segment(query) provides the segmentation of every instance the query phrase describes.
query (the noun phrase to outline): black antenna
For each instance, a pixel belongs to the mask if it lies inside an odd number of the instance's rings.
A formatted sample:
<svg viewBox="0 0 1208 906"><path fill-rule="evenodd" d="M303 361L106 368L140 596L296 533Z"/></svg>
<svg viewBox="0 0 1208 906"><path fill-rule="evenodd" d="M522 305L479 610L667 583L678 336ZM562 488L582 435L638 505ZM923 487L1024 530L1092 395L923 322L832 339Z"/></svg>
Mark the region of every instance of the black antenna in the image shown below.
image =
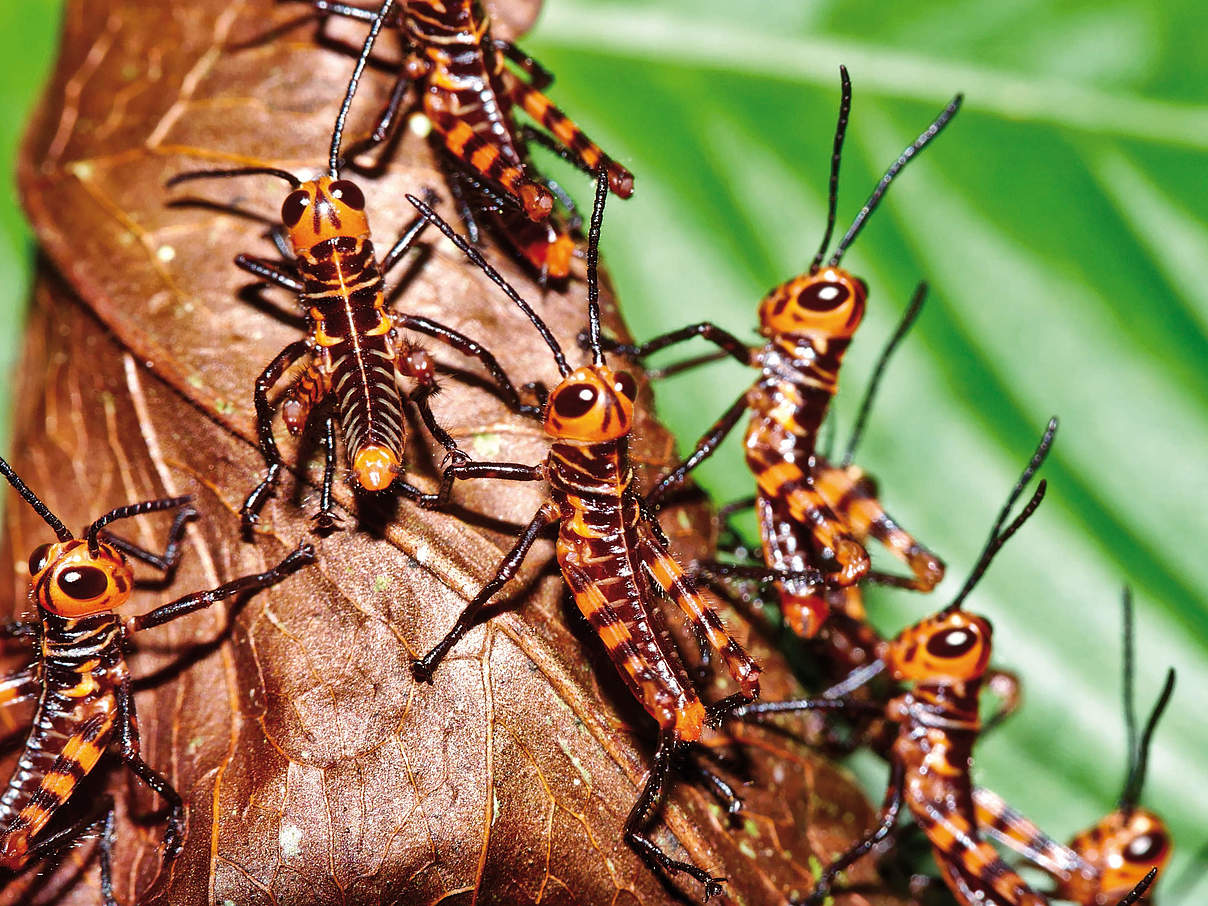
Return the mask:
<svg viewBox="0 0 1208 906"><path fill-rule="evenodd" d="M1140 901L1142 897L1158 876L1158 870L1155 866L1146 875L1124 898L1120 900L1117 906L1133 906Z"/></svg>
<svg viewBox="0 0 1208 906"><path fill-rule="evenodd" d="M165 182L165 187L170 188L188 181L211 178L227 178L248 175L259 174L275 176L286 181L295 189L301 187L301 181L290 172L279 168L258 166L242 167L240 168L203 170L181 173L174 176Z"/></svg>
<svg viewBox="0 0 1208 906"><path fill-rule="evenodd" d="M0 457L0 471L19 494L31 507L52 529L60 542L72 540L74 536L58 517L53 514L49 509L25 483L16 474L11 467L4 459Z"/></svg>
<svg viewBox="0 0 1208 906"><path fill-rule="evenodd" d="M1058 426L1058 418L1052 417L1041 439L1027 466L1008 497L993 526L986 544L978 560L960 591L951 603L941 612L949 613L960 609L961 604L985 573L994 557L1003 546L1033 514L1044 498L1047 488L1047 482L1042 480L1028 503L1010 525L1003 529L1013 507L1027 485L1047 456Z"/></svg>
<svg viewBox="0 0 1208 906"><path fill-rule="evenodd" d="M181 496L145 501L127 505L114 509L97 519L86 531L86 536L90 554L95 557L99 553L98 534L103 527L117 520L154 512L175 508L191 502L192 498L188 496Z"/></svg>
<svg viewBox="0 0 1208 906"><path fill-rule="evenodd" d="M596 173L596 193L589 228L589 237L587 255L588 310L590 344L593 356L593 364L598 365L604 364L604 358L601 342L599 291L599 244L606 199L609 188L606 171L602 168Z"/></svg>
<svg viewBox="0 0 1208 906"><path fill-rule="evenodd" d="M339 178L340 150L344 127L361 78L377 38L386 22L395 0L384 0L373 21L364 43L353 73L347 87L345 95L333 129L329 161L329 174L334 179Z"/></svg>
<svg viewBox="0 0 1208 906"><path fill-rule="evenodd" d="M435 226L500 288L522 311L534 325L551 350L561 376L565 377L571 373L571 369L559 344L546 324L501 274L486 261L478 250L474 248L428 205L413 195L407 193L406 198L426 219Z"/></svg>
<svg viewBox="0 0 1208 906"><path fill-rule="evenodd" d="M1135 703L1135 669L1134 665L1135 645L1135 616L1131 588L1125 584L1122 593L1123 627L1122 682L1123 707L1126 741L1126 769L1124 789L1128 789L1136 768L1137 740L1137 727Z"/></svg>
<svg viewBox="0 0 1208 906"><path fill-rule="evenodd" d="M809 273L813 274L818 271L832 237L837 214L837 191L842 148L846 132L851 106L852 95L850 78L844 65L840 65L841 89L841 100L834 140L829 184L827 224L821 244L810 265Z"/></svg>
<svg viewBox="0 0 1208 906"><path fill-rule="evenodd" d="M888 362L899 344L912 327L924 303L928 287L927 282L920 282L916 288L908 308L899 322L893 334L883 349L877 361L859 408L857 417L841 463L844 468L853 462L856 450L864 432L871 407Z"/></svg>
<svg viewBox="0 0 1208 906"><path fill-rule="evenodd" d="M1175 686L1176 672L1174 668L1170 668L1167 673L1165 683L1145 726L1136 749L1130 755L1132 767L1119 801L1119 806L1127 815L1137 806L1144 783L1151 740L1157 725L1171 698Z"/></svg>
<svg viewBox="0 0 1208 906"><path fill-rule="evenodd" d="M903 151L896 161L889 167L839 243L828 264L832 267L837 266L843 255L859 233L865 223L877 206L896 176L915 155L929 144L942 130L957 112L964 96L958 93L923 133Z"/></svg>

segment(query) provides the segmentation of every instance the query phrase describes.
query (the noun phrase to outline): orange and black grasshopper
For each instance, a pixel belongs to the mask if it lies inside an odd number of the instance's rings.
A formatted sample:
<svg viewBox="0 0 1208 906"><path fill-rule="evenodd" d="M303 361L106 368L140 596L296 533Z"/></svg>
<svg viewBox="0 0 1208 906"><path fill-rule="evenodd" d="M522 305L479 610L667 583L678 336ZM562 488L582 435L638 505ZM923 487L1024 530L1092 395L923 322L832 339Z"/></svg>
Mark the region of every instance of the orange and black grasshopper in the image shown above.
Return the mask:
<svg viewBox="0 0 1208 906"><path fill-rule="evenodd" d="M314 408L331 400L337 415L326 412L324 436L326 459L317 526L325 531L335 525L331 491L336 462L335 423L337 417L356 486L375 493L393 487L413 501L430 497L401 478L405 440L404 397L396 377L400 373L416 382L408 396L431 434L456 458L465 458L450 435L436 422L428 400L437 389L435 367L426 350L403 337L403 328L430 336L481 362L510 406L518 412L529 412L493 355L474 340L434 320L387 309L384 279L428 225L418 217L378 264L370 234L364 194L356 184L338 175L339 150L346 109L366 58L362 56L332 137L330 173L306 181L273 166L187 172L169 180L169 186L196 179L263 174L283 179L291 188L280 210L291 261L279 263L241 254L235 260L239 268L296 293L307 316L309 336L288 345L269 363L255 383L255 397L260 448L268 468L266 476L248 496L241 510L245 532L251 531L284 466L273 435L272 422L278 407L291 434L301 434ZM309 354L310 364L290 385L276 409L267 394L295 362Z"/></svg>
<svg viewBox="0 0 1208 906"><path fill-rule="evenodd" d="M371 22L371 37L362 54L366 57L383 22L398 29L407 54L402 69L370 143L385 141L413 84L419 104L445 153L456 165L450 169L450 183L472 241L477 242L476 214L486 214L502 237L540 274L559 279L568 276L574 241L553 219L555 196L572 210L568 199L556 184L537 175L529 161L528 146L539 144L591 175L603 169L615 194L626 199L632 194L634 178L629 171L605 154L582 130L541 92L553 79L546 70L512 44L492 37L489 18L478 0L384 2L376 11L320 0L312 4L320 11ZM517 123L514 108L520 107L540 128ZM510 59L532 81L526 81L504 64ZM529 224L522 223L512 212L522 212Z"/></svg>
<svg viewBox="0 0 1208 906"><path fill-rule="evenodd" d="M876 482L853 462L874 401L892 355L917 318L925 298L926 284L920 284L903 316L876 361L844 453L835 463L831 453L815 453L814 487L856 541L864 546L872 536L890 548L923 550L893 521L880 501ZM782 617L793 632L803 637L823 685L837 684L860 670L880 669L879 658L886 641L868 621L860 585L815 587L806 583L800 593L779 596ZM850 752L856 745L866 745L885 756L897 731L880 716L854 715L857 732L844 741L833 740L836 752ZM769 573L765 565L753 567L742 561L696 564L699 571L711 577L749 579L761 585L785 581L786 587L792 587L792 574L779 570ZM777 536L776 551L809 551L809 525L781 521L774 526ZM727 522L729 515L756 504L755 496L723 506L718 513L733 551L745 558L747 551ZM1007 703L1004 710L1012 710L1018 692L1013 676L996 670L986 681ZM900 691L891 685L883 689L863 684L853 693L863 698L885 701ZM747 610L756 600L744 591L740 593ZM661 370L664 374L680 369L673 365ZM936 569L942 572L943 564L936 560Z"/></svg>
<svg viewBox="0 0 1208 906"><path fill-rule="evenodd" d="M1074 836L1068 847L1057 843L995 794L978 787L973 794L979 824L994 837L1052 876L1056 882L1055 898L1090 906L1108 906L1125 895L1151 871L1164 869L1172 852L1171 838L1162 818L1138 805L1144 782L1151 738L1173 692L1176 674L1172 668L1138 739L1134 694L1134 617L1130 591L1126 587L1123 598L1124 624L1123 697L1128 754L1125 782L1115 810L1088 829Z"/></svg>
<svg viewBox="0 0 1208 906"><path fill-rule="evenodd" d="M552 441L548 457L541 464L470 462L451 465L445 470L444 494L454 479L483 478L549 482L550 493L494 575L465 609L449 633L413 667L416 678L428 681L443 658L475 623L483 609L518 570L536 538L547 526L558 524L557 561L579 609L600 638L631 692L661 727L651 770L625 825L625 839L650 867L670 873L684 872L704 884L706 897L721 891L721 881L695 865L670 858L646 834L676 758L701 735L705 721L758 696L760 669L726 631L710 604L670 554L657 524L633 488L628 450L637 386L633 376L607 367L599 341L598 244L608 183L602 175L598 178L588 246L588 307L593 362L572 370L559 345L543 322L482 256L417 198L410 201L494 281L530 318L553 353L562 380L548 396L543 424ZM676 602L697 634L717 650L741 691L707 708L699 699L676 649L660 631L659 597Z"/></svg>
<svg viewBox="0 0 1208 906"><path fill-rule="evenodd" d="M2 635L33 640L37 654L33 663L0 679L0 707L36 699L36 711L28 738L0 800L0 866L13 872L72 843L91 828L101 828L100 855L103 895L107 906L114 905L109 859L114 835L113 802L106 797L74 822L47 835L42 832L111 747L131 772L169 804L163 859L165 866L179 854L185 834L185 803L170 782L141 759L132 683L125 656L130 635L168 622L238 594L272 586L315 559L312 547L303 544L271 570L237 579L210 590L189 594L124 623L114 611L128 601L135 585L130 559L145 563L170 577L178 564L186 522L196 514L188 497L163 498L119 507L100 517L77 539L1 458L0 472L54 532L58 541L38 546L29 557L31 597L37 609L37 619L4 624ZM178 508L163 554L158 555L110 533L106 526L120 519Z"/></svg>
<svg viewBox="0 0 1208 906"><path fill-rule="evenodd" d="M904 804L927 837L946 884L963 906L993 903L1002 906L1047 906L1047 900L1030 888L981 835L974 802L971 772L973 747L982 730L978 705L991 654L991 625L985 618L963 611L960 607L1003 545L1033 513L1044 497L1044 481L1020 514L1006 526L1012 508L1046 456L1057 428L1053 419L991 530L990 538L964 586L947 608L907 629L884 646L881 661L896 681L910 683L912 687L883 706L884 717L899 727L889 758L892 771L878 826L822 872L808 903L819 904L829 893L838 874L891 835ZM854 708L882 710L882 706L826 695L815 700L750 704L735 710L735 716L755 717L804 710L842 711Z"/></svg>
<svg viewBox="0 0 1208 906"><path fill-rule="evenodd" d="M818 432L836 389L842 358L863 315L868 290L863 281L839 267L840 261L902 168L944 128L960 106L959 94L888 169L823 268L836 216L838 171L851 101L850 83L845 69L841 69L843 91L831 165L828 219L823 241L807 272L772 290L760 303L760 332L767 340L755 348L710 322L693 324L638 345L611 344L617 350L640 359L694 336L706 338L739 362L762 371L757 383L745 390L698 443L692 455L660 481L648 498L653 505L715 451L749 409L751 416L745 439L746 460L757 481L756 505L766 568L742 568L741 575L777 581L784 612L804 636L816 633L826 619L827 601L816 583L788 577L792 574L814 574L819 568L834 585L852 586L870 572L868 553L853 531L835 512L819 486L823 475L816 447ZM943 564L878 509L868 531L911 568L913 578L897 582L921 590L931 590L943 576ZM860 485L831 470L844 488ZM850 463L844 468L849 478L860 474Z"/></svg>

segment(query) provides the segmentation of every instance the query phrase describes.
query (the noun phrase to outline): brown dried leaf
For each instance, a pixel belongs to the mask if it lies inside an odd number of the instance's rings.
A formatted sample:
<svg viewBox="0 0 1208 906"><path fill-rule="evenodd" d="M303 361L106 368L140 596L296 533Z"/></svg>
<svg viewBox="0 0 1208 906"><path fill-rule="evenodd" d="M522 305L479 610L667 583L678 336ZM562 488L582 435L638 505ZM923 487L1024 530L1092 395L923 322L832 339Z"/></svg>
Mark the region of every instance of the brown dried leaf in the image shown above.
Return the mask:
<svg viewBox="0 0 1208 906"><path fill-rule="evenodd" d="M358 526L349 488L338 488L348 528L321 541L318 565L238 607L217 608L147 634L134 660L145 759L171 779L190 803L187 846L169 874L159 874L155 798L118 769L107 777L122 809L116 871L121 902L162 904L601 903L665 903L674 899L622 841L621 826L641 783L651 739L649 722L619 688L613 669L563 596L548 541L540 544L500 615L465 639L429 687L412 684L407 659L433 644L475 592L539 501L540 489L479 481L460 490L464 510L431 514L402 503ZM59 68L27 140L20 179L47 260L29 333L16 421L15 465L70 524L81 524L115 504L170 493L192 493L203 513L172 592L204 587L271 563L309 534L317 463L296 490L287 484L265 511L268 529L253 546L240 541L235 513L263 465L253 443L251 384L265 362L300 331L274 310L291 311L292 300L270 292L259 307L238 295L250 281L229 263L236 252L272 254L263 229L280 204L280 186L257 178L196 184L190 194L216 206L172 205L162 183L177 172L216 163L251 162L301 169L319 168L352 59L316 42L314 25L279 30L272 41L257 40L297 12L265 1L188 0L161 6L96 1L71 3ZM739 828L730 828L707 794L682 788L665 809L661 843L730 879L725 902L772 903L810 886L809 857L837 854L869 820L869 808L845 776L785 737L750 730L748 810ZM518 381L556 378L550 357L522 316L450 248L441 243L398 297L405 309L438 318L484 341ZM539 427L507 413L494 395L449 378L436 413L475 456L536 462L545 450ZM405 133L380 179L364 180L382 248L412 214L401 193L443 184L426 142ZM6 889L1 901L95 905L100 893L89 849L76 849L50 882L29 872ZM584 316L582 286L544 294L511 268L505 268L571 350ZM9 507L9 579L15 602L25 602L24 556L46 533L25 507ZM655 466L669 462L672 439L649 417L639 427L635 456ZM754 637L769 698L799 691L780 658ZM667 523L686 549L707 550L702 510L669 512ZM362 135L390 80L371 72L349 134ZM434 452L416 440L410 454L417 483L431 485ZM139 519L137 539L156 547L164 526ZM136 595L135 612L166 599L163 591ZM892 902L881 895L850 895L848 902ZM739 638L750 629L730 616Z"/></svg>

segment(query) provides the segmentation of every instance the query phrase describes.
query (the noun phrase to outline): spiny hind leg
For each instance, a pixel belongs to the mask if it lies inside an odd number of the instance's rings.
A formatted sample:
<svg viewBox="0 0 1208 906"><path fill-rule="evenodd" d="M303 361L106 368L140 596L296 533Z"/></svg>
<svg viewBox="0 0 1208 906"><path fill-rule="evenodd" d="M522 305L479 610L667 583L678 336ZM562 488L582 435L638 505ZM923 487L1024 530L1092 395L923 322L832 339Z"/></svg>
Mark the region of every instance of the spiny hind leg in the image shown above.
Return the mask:
<svg viewBox="0 0 1208 906"><path fill-rule="evenodd" d="M1020 854L1028 861L1048 874L1059 880L1067 879L1077 872L1094 870L1076 852L1051 838L1029 819L1012 807L993 791L975 786L972 793L978 830L985 835L991 836Z"/></svg>
<svg viewBox="0 0 1208 906"><path fill-rule="evenodd" d="M467 238L472 245L477 246L481 243L481 232L478 220L478 213L470 200L470 193L474 192L480 207L484 207L486 202L481 196L477 181L473 179L458 166L447 168L447 183L456 209L463 222Z"/></svg>
<svg viewBox="0 0 1208 906"><path fill-rule="evenodd" d="M706 638L713 649L717 651L745 698L750 699L758 697L760 668L724 627L718 614L666 550L658 544L648 525L643 524L639 537L638 551L643 564L655 582L669 599L673 600L688 620L697 635Z"/></svg>
<svg viewBox="0 0 1208 906"><path fill-rule="evenodd" d="M553 74L533 58L511 42L503 39L493 39L492 42L497 51L503 54L506 58L517 66L529 77L531 85L538 90L543 90L553 83L554 79Z"/></svg>
<svg viewBox="0 0 1208 906"><path fill-rule="evenodd" d="M878 497L876 485L857 466L848 466L842 469L823 466L815 471L814 484L839 517L844 520L853 536L861 541L873 537L909 568L915 577L914 588L924 592L931 591L942 580L945 570L944 562L899 525L885 510Z"/></svg>
<svg viewBox="0 0 1208 906"><path fill-rule="evenodd" d="M512 100L554 137L569 153L568 160L592 175L603 169L607 175L610 191L622 198L629 198L633 191L634 178L631 172L611 158L594 142L563 112L540 91L511 73L506 73L505 78ZM556 147L552 147L555 153L559 153Z"/></svg>
<svg viewBox="0 0 1208 906"><path fill-rule="evenodd" d="M120 906L113 892L112 863L112 851L115 840L116 817L112 798L104 795L97 804L97 808L31 846L26 841L24 850L19 845L15 846L7 834L0 837L0 847L5 852L4 867L14 872L33 862L56 855L60 850L82 840L99 827L100 833L98 852L102 899L104 906ZM14 854L13 858L7 857L10 852ZM25 833L19 830L18 835Z"/></svg>
<svg viewBox="0 0 1208 906"><path fill-rule="evenodd" d="M116 690L118 716L118 731L119 755L130 771L168 803L169 811L166 829L163 837L164 849L161 863L166 867L177 857L183 845L185 830L185 808L183 799L170 782L147 765L142 759L140 753L141 744L137 726L137 716L128 678Z"/></svg>
<svg viewBox="0 0 1208 906"><path fill-rule="evenodd" d="M743 802L731 784L717 772L709 762L717 759L716 753L699 743L685 743L677 756L677 769L680 774L691 781L698 781L708 788L730 818L734 818L741 813Z"/></svg>
<svg viewBox="0 0 1208 906"><path fill-rule="evenodd" d="M471 172L503 190L507 195L517 200L531 221L544 222L554 210L554 196L545 186L529 178L523 167L516 162L509 162L508 155L499 144L477 133L470 125L451 114L430 112L429 117L447 152Z"/></svg>
<svg viewBox="0 0 1208 906"><path fill-rule="evenodd" d="M652 870L665 872L670 875L685 873L705 886L705 899L722 892L722 884L726 879L717 877L690 863L673 859L655 844L647 834L655 812L662 801L680 744L672 729L665 729L660 732L659 741L644 786L625 823L625 841Z"/></svg>
<svg viewBox="0 0 1208 906"><path fill-rule="evenodd" d="M866 550L848 529L847 524L839 518L807 477L801 476L792 487L771 487L763 489L768 497L781 496L787 507L789 518L802 527L811 539L817 559L816 563L825 573L833 575L834 583L843 586L853 585L867 574L871 564Z"/></svg>
<svg viewBox="0 0 1208 906"><path fill-rule="evenodd" d="M284 464L273 436L272 425L275 410L268 398L268 394L287 369L310 350L309 340L298 340L283 349L269 364L257 379L255 386L254 399L257 416L258 441L261 454L268 467L265 476L246 498L241 509L242 528L245 534L250 534L259 520L260 511L267 499L273 492Z"/></svg>
<svg viewBox="0 0 1208 906"><path fill-rule="evenodd" d="M342 520L339 514L335 512L333 497L333 488L337 462L337 441L334 415L329 414L324 420L323 446L324 450L324 468L320 496L320 508L313 518L316 531L325 532L335 529Z"/></svg>

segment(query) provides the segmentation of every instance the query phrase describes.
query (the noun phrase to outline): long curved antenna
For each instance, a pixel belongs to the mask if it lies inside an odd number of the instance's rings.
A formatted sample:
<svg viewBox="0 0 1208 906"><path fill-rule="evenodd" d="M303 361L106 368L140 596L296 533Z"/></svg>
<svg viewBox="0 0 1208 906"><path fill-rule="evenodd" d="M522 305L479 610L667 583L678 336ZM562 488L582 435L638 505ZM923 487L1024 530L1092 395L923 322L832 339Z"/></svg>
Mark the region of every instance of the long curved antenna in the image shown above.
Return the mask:
<svg viewBox="0 0 1208 906"><path fill-rule="evenodd" d="M837 265L885 194L892 182L905 165L934 139L958 111L964 96L958 93L924 132L904 150L895 162L889 167L839 243L828 264L831 268Z"/></svg>
<svg viewBox="0 0 1208 906"><path fill-rule="evenodd" d="M58 517L54 515L35 493L17 476L8 462L0 457L0 471L18 493L45 522L51 527L60 542L72 540L74 536Z"/></svg>
<svg viewBox="0 0 1208 906"><path fill-rule="evenodd" d="M1123 709L1126 740L1126 769L1124 789L1128 788L1135 773L1137 752L1137 727L1135 703L1135 616L1131 588L1125 584L1122 593L1123 629L1122 680Z"/></svg>
<svg viewBox="0 0 1208 906"><path fill-rule="evenodd" d="M329 174L334 179L339 177L340 150L344 127L361 78L377 38L388 19L394 0L384 0L374 19L367 35L350 80L333 129L329 160Z"/></svg>
<svg viewBox="0 0 1208 906"><path fill-rule="evenodd" d="M843 698L867 683L885 669L886 663L882 658L878 657L865 665L854 669L840 681L822 692L820 698Z"/></svg>
<svg viewBox="0 0 1208 906"><path fill-rule="evenodd" d="M472 247L467 240L455 232L451 226L425 203L411 194L405 194L406 199L420 212L423 217L435 226L480 269L516 304L535 326L538 332L551 350L561 376L565 377L571 373L571 369L559 344L546 324L501 274L488 263L478 250Z"/></svg>
<svg viewBox="0 0 1208 906"><path fill-rule="evenodd" d="M1135 808L1144 784L1150 745L1154 731L1171 698L1175 686L1176 672L1174 668L1169 668L1163 688L1147 721L1133 759L1133 767L1119 801L1119 807L1127 813Z"/></svg>
<svg viewBox="0 0 1208 906"><path fill-rule="evenodd" d="M605 204L609 189L607 174L601 167L596 174L596 191L589 228L587 256L588 310L590 344L593 356L593 364L599 365L605 363L601 342L599 291L599 245Z"/></svg>
<svg viewBox="0 0 1208 906"><path fill-rule="evenodd" d="M878 358L859 408L856 420L841 463L844 468L851 465L865 429L871 406L890 358L902 340L912 327L924 303L928 287L927 282L920 282L917 286L907 309Z"/></svg>
<svg viewBox="0 0 1208 906"><path fill-rule="evenodd" d="M185 182L211 178L227 178L248 175L259 174L275 176L286 181L295 189L301 186L301 181L293 174L283 169L271 167L252 166L248 167L191 171L177 174L166 181L165 187L170 188Z"/></svg>
<svg viewBox="0 0 1208 906"><path fill-rule="evenodd" d="M841 155L850 113L852 96L851 83L846 66L840 65L841 89L841 99L834 139L828 196L828 210L827 223L823 238L816 254L811 262L809 273L813 274L818 271L832 237L837 215L837 194Z"/></svg>
<svg viewBox="0 0 1208 906"><path fill-rule="evenodd" d="M115 521L152 512L157 512L182 506L191 502L192 498L186 495L177 497L163 498L125 505L114 509L97 519L86 531L86 537L90 553L95 557L98 552L98 534L102 528Z"/></svg>
<svg viewBox="0 0 1208 906"><path fill-rule="evenodd" d="M1044 461L1051 447L1058 425L1057 417L1052 417L1036 449L1000 512L992 528L987 542L968 578L955 598L942 612L949 613L960 609L961 604L985 573L994 557L1003 546L1033 514L1044 498L1047 488L1047 482L1042 480L1028 503L1014 520L1004 529L1005 524L1014 505L1031 479Z"/></svg>

